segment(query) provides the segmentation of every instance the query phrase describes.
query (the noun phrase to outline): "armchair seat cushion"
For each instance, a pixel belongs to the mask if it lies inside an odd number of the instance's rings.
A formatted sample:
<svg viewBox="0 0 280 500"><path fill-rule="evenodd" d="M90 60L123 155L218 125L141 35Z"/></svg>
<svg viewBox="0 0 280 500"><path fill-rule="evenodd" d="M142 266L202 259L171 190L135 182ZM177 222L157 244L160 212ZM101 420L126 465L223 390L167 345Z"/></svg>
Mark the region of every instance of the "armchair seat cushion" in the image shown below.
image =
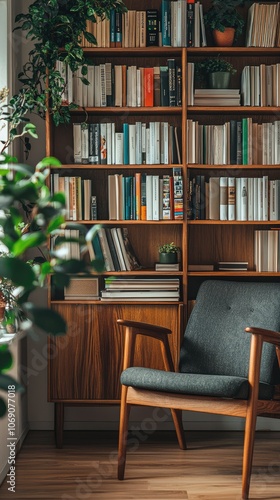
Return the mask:
<svg viewBox="0 0 280 500"><path fill-rule="evenodd" d="M136 367L129 367L121 375L121 382L123 385L130 386L141 389L200 396L205 396L244 399L248 399L249 386L247 378L235 376L209 375L190 373L182 373L168 372L160 370ZM260 383L259 394L259 399L272 399L274 392L274 386L264 383Z"/></svg>

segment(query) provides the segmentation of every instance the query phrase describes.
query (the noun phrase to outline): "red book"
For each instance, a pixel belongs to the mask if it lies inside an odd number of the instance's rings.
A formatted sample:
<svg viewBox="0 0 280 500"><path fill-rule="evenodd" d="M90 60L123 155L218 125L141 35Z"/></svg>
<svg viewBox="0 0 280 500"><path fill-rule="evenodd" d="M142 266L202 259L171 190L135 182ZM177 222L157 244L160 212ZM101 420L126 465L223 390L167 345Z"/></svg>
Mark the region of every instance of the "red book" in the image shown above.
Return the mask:
<svg viewBox="0 0 280 500"><path fill-rule="evenodd" d="M154 80L153 82L154 76L154 71L153 67L149 68L144 68L144 106L151 107L153 107L154 103Z"/></svg>

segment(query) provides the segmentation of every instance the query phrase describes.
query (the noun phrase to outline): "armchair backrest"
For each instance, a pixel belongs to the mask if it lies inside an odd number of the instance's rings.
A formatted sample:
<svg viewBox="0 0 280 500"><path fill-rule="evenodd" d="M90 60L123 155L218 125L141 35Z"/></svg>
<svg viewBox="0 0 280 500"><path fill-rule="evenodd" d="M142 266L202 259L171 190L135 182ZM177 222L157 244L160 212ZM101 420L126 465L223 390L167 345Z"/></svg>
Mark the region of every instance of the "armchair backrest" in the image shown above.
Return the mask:
<svg viewBox="0 0 280 500"><path fill-rule="evenodd" d="M196 301L187 325L180 354L180 371L187 373L196 373L247 377L248 373L249 352L251 336L243 331L246 326L260 327L280 332L280 283L236 282L217 280L204 281L199 290ZM261 382L272 384L280 384L280 372L275 349L272 345L265 343L263 347L261 370Z"/></svg>

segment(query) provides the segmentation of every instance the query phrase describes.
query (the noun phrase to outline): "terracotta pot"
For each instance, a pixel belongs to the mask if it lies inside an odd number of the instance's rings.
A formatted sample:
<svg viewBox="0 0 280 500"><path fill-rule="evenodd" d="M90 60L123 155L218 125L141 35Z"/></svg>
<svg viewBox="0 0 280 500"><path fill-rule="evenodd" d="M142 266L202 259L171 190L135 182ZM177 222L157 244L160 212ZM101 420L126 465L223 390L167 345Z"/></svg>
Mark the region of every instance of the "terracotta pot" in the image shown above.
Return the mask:
<svg viewBox="0 0 280 500"><path fill-rule="evenodd" d="M217 30L213 30L213 35L216 46L226 47L234 45L233 44L235 33L235 28L226 27L224 32L219 31Z"/></svg>

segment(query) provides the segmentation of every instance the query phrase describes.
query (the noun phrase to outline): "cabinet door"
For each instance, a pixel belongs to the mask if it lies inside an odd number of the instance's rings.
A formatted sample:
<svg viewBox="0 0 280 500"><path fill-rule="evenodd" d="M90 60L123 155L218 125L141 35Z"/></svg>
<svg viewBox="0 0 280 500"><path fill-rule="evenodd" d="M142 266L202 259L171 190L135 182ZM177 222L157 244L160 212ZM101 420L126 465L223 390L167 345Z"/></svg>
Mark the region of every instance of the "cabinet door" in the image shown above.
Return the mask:
<svg viewBox="0 0 280 500"><path fill-rule="evenodd" d="M49 401L72 401L76 402L85 400L89 402L93 400L102 401L115 401L120 399L120 385L119 381L123 362L123 329L119 328L116 323L117 318L125 318L157 324L170 328L173 332L169 339L171 350L175 364L177 363L180 341L179 337L182 306L174 305L119 305L88 305L84 304L70 305L59 304L53 307L66 319L68 326L68 333L65 337L53 338L49 341L49 353L50 357L49 370ZM136 346L135 365L163 369L159 342L154 340L140 337Z"/></svg>

